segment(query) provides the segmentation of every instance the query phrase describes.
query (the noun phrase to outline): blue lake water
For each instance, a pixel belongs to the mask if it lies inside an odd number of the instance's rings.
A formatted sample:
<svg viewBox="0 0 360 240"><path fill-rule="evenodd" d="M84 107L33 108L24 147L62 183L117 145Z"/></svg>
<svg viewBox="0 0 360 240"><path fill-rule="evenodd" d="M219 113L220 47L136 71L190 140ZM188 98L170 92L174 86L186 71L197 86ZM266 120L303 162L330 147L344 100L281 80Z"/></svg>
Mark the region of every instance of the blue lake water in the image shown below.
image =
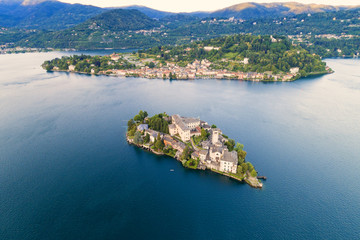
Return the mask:
<svg viewBox="0 0 360 240"><path fill-rule="evenodd" d="M60 73L47 73L39 67L43 61L71 53L52 52L0 56L0 239L360 239L360 61L353 59L329 59L326 63L335 70L334 74L287 83L260 83L212 80L178 81L107 77ZM248 161L252 162L260 174L268 177L263 189L259 190L210 172L184 169L179 162L167 157L159 157L127 144L124 138L127 120L140 110L146 110L151 114L162 112L198 117L220 127L226 135L245 145Z"/></svg>

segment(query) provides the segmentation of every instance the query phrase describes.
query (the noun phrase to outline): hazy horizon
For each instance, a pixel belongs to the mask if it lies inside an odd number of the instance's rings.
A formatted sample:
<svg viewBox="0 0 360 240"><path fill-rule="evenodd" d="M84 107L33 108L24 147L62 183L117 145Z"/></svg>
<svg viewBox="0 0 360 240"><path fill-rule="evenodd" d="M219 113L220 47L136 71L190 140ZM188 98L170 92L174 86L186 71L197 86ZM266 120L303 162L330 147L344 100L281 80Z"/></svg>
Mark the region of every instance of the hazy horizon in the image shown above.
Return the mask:
<svg viewBox="0 0 360 240"><path fill-rule="evenodd" d="M296 2L306 4L319 4L340 6L343 5L360 5L359 1L351 0L346 0L342 1L332 0L327 1L325 0L314 1L310 0L304 0L296 1L290 0L286 1L286 0L279 1L275 0L269 1L259 0L249 1L233 0L213 1L199 0L195 2L190 0L172 1L154 0L150 2L145 0L125 0L121 1L113 0L105 0L101 1L95 0L60 0L61 2L72 3L77 3L96 6L101 7L120 7L134 5L139 5L163 11L178 12L208 11L212 11L228 7L237 4L250 2L263 3L288 2Z"/></svg>

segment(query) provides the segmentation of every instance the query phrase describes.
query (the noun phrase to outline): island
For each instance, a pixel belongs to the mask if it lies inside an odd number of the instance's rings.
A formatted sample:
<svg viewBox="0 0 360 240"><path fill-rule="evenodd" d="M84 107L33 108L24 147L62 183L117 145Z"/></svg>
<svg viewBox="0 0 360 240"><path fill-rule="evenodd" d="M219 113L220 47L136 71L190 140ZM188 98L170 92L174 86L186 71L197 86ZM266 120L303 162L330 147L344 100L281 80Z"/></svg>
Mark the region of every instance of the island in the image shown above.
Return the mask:
<svg viewBox="0 0 360 240"><path fill-rule="evenodd" d="M206 122L198 118L184 117L177 114L170 116L166 113L162 113L149 117L147 111L140 111L136 116L128 121L126 137L128 143L147 150L159 155L166 155L176 159L181 162L184 167L192 169L203 170L207 169L219 174L221 174L238 181L248 183L251 187L258 188L262 188L263 184L259 178L267 178L257 176L257 172L251 163L245 161L247 153L244 150L244 145L236 142L223 133L216 125L210 125Z"/></svg>
<svg viewBox="0 0 360 240"><path fill-rule="evenodd" d="M130 53L115 53L105 56L93 56L83 55L67 56L43 62L42 67L48 71L63 71L101 75L110 75L124 77L134 77L172 79L202 79L206 78L217 79L231 79L251 81L291 81L307 76L331 73L332 71L318 55L311 54L300 46L292 43L288 38L280 36L255 36L248 34L240 34L194 42L190 44L175 46L165 45L137 51Z"/></svg>

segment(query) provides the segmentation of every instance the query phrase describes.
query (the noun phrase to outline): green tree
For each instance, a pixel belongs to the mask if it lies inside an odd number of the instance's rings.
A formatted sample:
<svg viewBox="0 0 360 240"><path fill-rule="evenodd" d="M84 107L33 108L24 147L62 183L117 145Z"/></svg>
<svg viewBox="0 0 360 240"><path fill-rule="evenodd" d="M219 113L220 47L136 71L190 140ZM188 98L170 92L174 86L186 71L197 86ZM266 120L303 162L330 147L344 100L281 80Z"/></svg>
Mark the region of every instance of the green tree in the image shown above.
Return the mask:
<svg viewBox="0 0 360 240"><path fill-rule="evenodd" d="M148 66L150 67L148 68L154 68L155 66L154 62L150 62Z"/></svg>
<svg viewBox="0 0 360 240"><path fill-rule="evenodd" d="M144 138L144 143L149 143L150 141L150 135L147 133Z"/></svg>
<svg viewBox="0 0 360 240"><path fill-rule="evenodd" d="M248 165L246 163L242 163L241 166L243 174L244 173L246 173L248 169Z"/></svg>
<svg viewBox="0 0 360 240"><path fill-rule="evenodd" d="M129 137L130 136L134 136L135 133L137 129L136 130L136 125L133 125L129 131L128 132Z"/></svg>
<svg viewBox="0 0 360 240"><path fill-rule="evenodd" d="M247 153L247 152L243 150L239 150L241 151L238 151L238 155L239 159L245 160Z"/></svg>
<svg viewBox="0 0 360 240"><path fill-rule="evenodd" d="M246 163L248 167L248 169L251 173L254 169L253 165L249 162Z"/></svg>
<svg viewBox="0 0 360 240"><path fill-rule="evenodd" d="M209 135L209 134L206 130L202 128L201 131L201 140L203 141L207 139Z"/></svg>
<svg viewBox="0 0 360 240"><path fill-rule="evenodd" d="M213 124L212 123L211 128L217 128L217 126Z"/></svg>
<svg viewBox="0 0 360 240"><path fill-rule="evenodd" d="M181 159L184 160L190 159L191 155L191 149L187 146L186 146L182 154L181 155Z"/></svg>
<svg viewBox="0 0 360 240"><path fill-rule="evenodd" d="M149 119L149 128L155 130L155 131L159 131L165 133L169 133L168 124L168 123L164 118L163 120L162 114L159 114L154 116Z"/></svg>
<svg viewBox="0 0 360 240"><path fill-rule="evenodd" d="M159 150L163 150L164 146L165 147L164 143L161 139L160 133L159 132L156 140L156 141L154 145L155 149Z"/></svg>
<svg viewBox="0 0 360 240"><path fill-rule="evenodd" d="M239 174L243 172L241 165L238 165L237 170L237 174Z"/></svg>
<svg viewBox="0 0 360 240"><path fill-rule="evenodd" d="M250 171L250 174L252 177L256 177L257 175L257 173L255 169L252 169L251 173Z"/></svg>
<svg viewBox="0 0 360 240"><path fill-rule="evenodd" d="M47 66L46 64L46 71L51 71L53 69L53 65L48 64Z"/></svg>
<svg viewBox="0 0 360 240"><path fill-rule="evenodd" d="M148 115L149 114L145 111L140 110L138 114L134 117L134 120L138 122L143 122L144 120Z"/></svg>
<svg viewBox="0 0 360 240"><path fill-rule="evenodd" d="M244 146L243 144L237 143L236 144L236 145L234 149L237 153L238 152L242 150L243 150Z"/></svg>
<svg viewBox="0 0 360 240"><path fill-rule="evenodd" d="M140 132L138 131L136 131L134 135L134 143L138 144L142 144L143 142L142 136Z"/></svg>
<svg viewBox="0 0 360 240"><path fill-rule="evenodd" d="M230 152L234 150L235 142L233 139L229 139L225 144Z"/></svg>
<svg viewBox="0 0 360 240"><path fill-rule="evenodd" d="M130 119L127 124L128 128L129 131L135 124L135 123L133 119Z"/></svg>

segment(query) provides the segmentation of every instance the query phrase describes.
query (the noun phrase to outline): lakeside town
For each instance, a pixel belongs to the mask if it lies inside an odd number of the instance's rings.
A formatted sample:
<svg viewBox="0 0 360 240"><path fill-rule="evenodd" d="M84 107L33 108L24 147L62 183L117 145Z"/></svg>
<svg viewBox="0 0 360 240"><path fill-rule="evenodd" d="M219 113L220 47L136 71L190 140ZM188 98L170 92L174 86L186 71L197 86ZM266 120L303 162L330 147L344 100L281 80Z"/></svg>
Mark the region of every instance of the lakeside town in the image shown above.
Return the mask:
<svg viewBox="0 0 360 240"><path fill-rule="evenodd" d="M50 52L56 50L52 48L38 48L24 47L16 46L12 43L6 43L8 44L4 44L0 45L0 54L8 54L21 53L25 53L42 52Z"/></svg>
<svg viewBox="0 0 360 240"><path fill-rule="evenodd" d="M110 55L100 56L81 55L65 56L46 61L41 65L48 71L63 71L99 75L108 75L124 77L132 77L172 79L230 79L250 81L293 81L302 77L331 73L332 71L321 59L317 54L311 54L302 48L294 45L285 37L263 36L258 36L239 34L240 35L229 36L196 42L187 45L173 46L161 46L135 51L131 53L114 53Z"/></svg>
<svg viewBox="0 0 360 240"><path fill-rule="evenodd" d="M273 71L255 72L250 71L248 72L236 70L236 68L230 66L241 66L245 69L251 69L250 59L246 57L240 60L233 60L226 58L220 59L215 62L210 61L206 58L189 61L177 61L173 58L165 61L161 55L151 55L143 53L114 53L112 54L99 57L94 57L83 55L70 57L65 57L44 62L43 68L49 71L62 71L96 75L107 75L119 77L138 77L152 79L188 80L201 79L228 79L248 81L293 81L303 77L304 73L299 67L292 67L287 71L277 71L275 74ZM318 75L331 73L334 71L325 65L323 70L307 73L307 75ZM205 46L201 48L205 52L218 51L219 48L211 46ZM189 48L184 51L195 51ZM296 51L298 55L303 54L299 51ZM170 52L164 51L164 55Z"/></svg>
<svg viewBox="0 0 360 240"><path fill-rule="evenodd" d="M214 125L210 125L206 122L198 118L184 117L177 114L170 116L165 113L159 114L149 117L146 111L140 111L134 118L128 121L127 141L130 143L159 155L168 155L180 161L184 167L193 169L204 170L208 169L212 171L229 177L239 181L244 181L254 188L260 188L264 187L259 178L267 178L258 176L256 170L250 162L245 162L246 153L243 149L243 145L224 135L222 131Z"/></svg>
<svg viewBox="0 0 360 240"><path fill-rule="evenodd" d="M110 75L124 77L137 77L155 79L155 78L188 80L199 79L232 79L252 81L290 81L295 80L299 77L299 67L291 68L289 73L274 74L270 72L261 73L257 72L250 72L230 71L226 69L216 69L212 68L213 63L206 59L200 60L195 59L193 62L188 64L184 67L182 67L175 63L168 62L164 65L152 59L148 59L149 66L146 66L144 62L135 63L140 68L128 69L111 69L97 72L98 74ZM114 61L119 61L120 56L115 53L108 56ZM68 71L72 72L76 71L74 65L70 65ZM242 62L242 64L247 65L250 59L246 58ZM91 68L91 74L95 74L95 70ZM109 62L110 66L113 62ZM327 66L327 72L329 69Z"/></svg>

